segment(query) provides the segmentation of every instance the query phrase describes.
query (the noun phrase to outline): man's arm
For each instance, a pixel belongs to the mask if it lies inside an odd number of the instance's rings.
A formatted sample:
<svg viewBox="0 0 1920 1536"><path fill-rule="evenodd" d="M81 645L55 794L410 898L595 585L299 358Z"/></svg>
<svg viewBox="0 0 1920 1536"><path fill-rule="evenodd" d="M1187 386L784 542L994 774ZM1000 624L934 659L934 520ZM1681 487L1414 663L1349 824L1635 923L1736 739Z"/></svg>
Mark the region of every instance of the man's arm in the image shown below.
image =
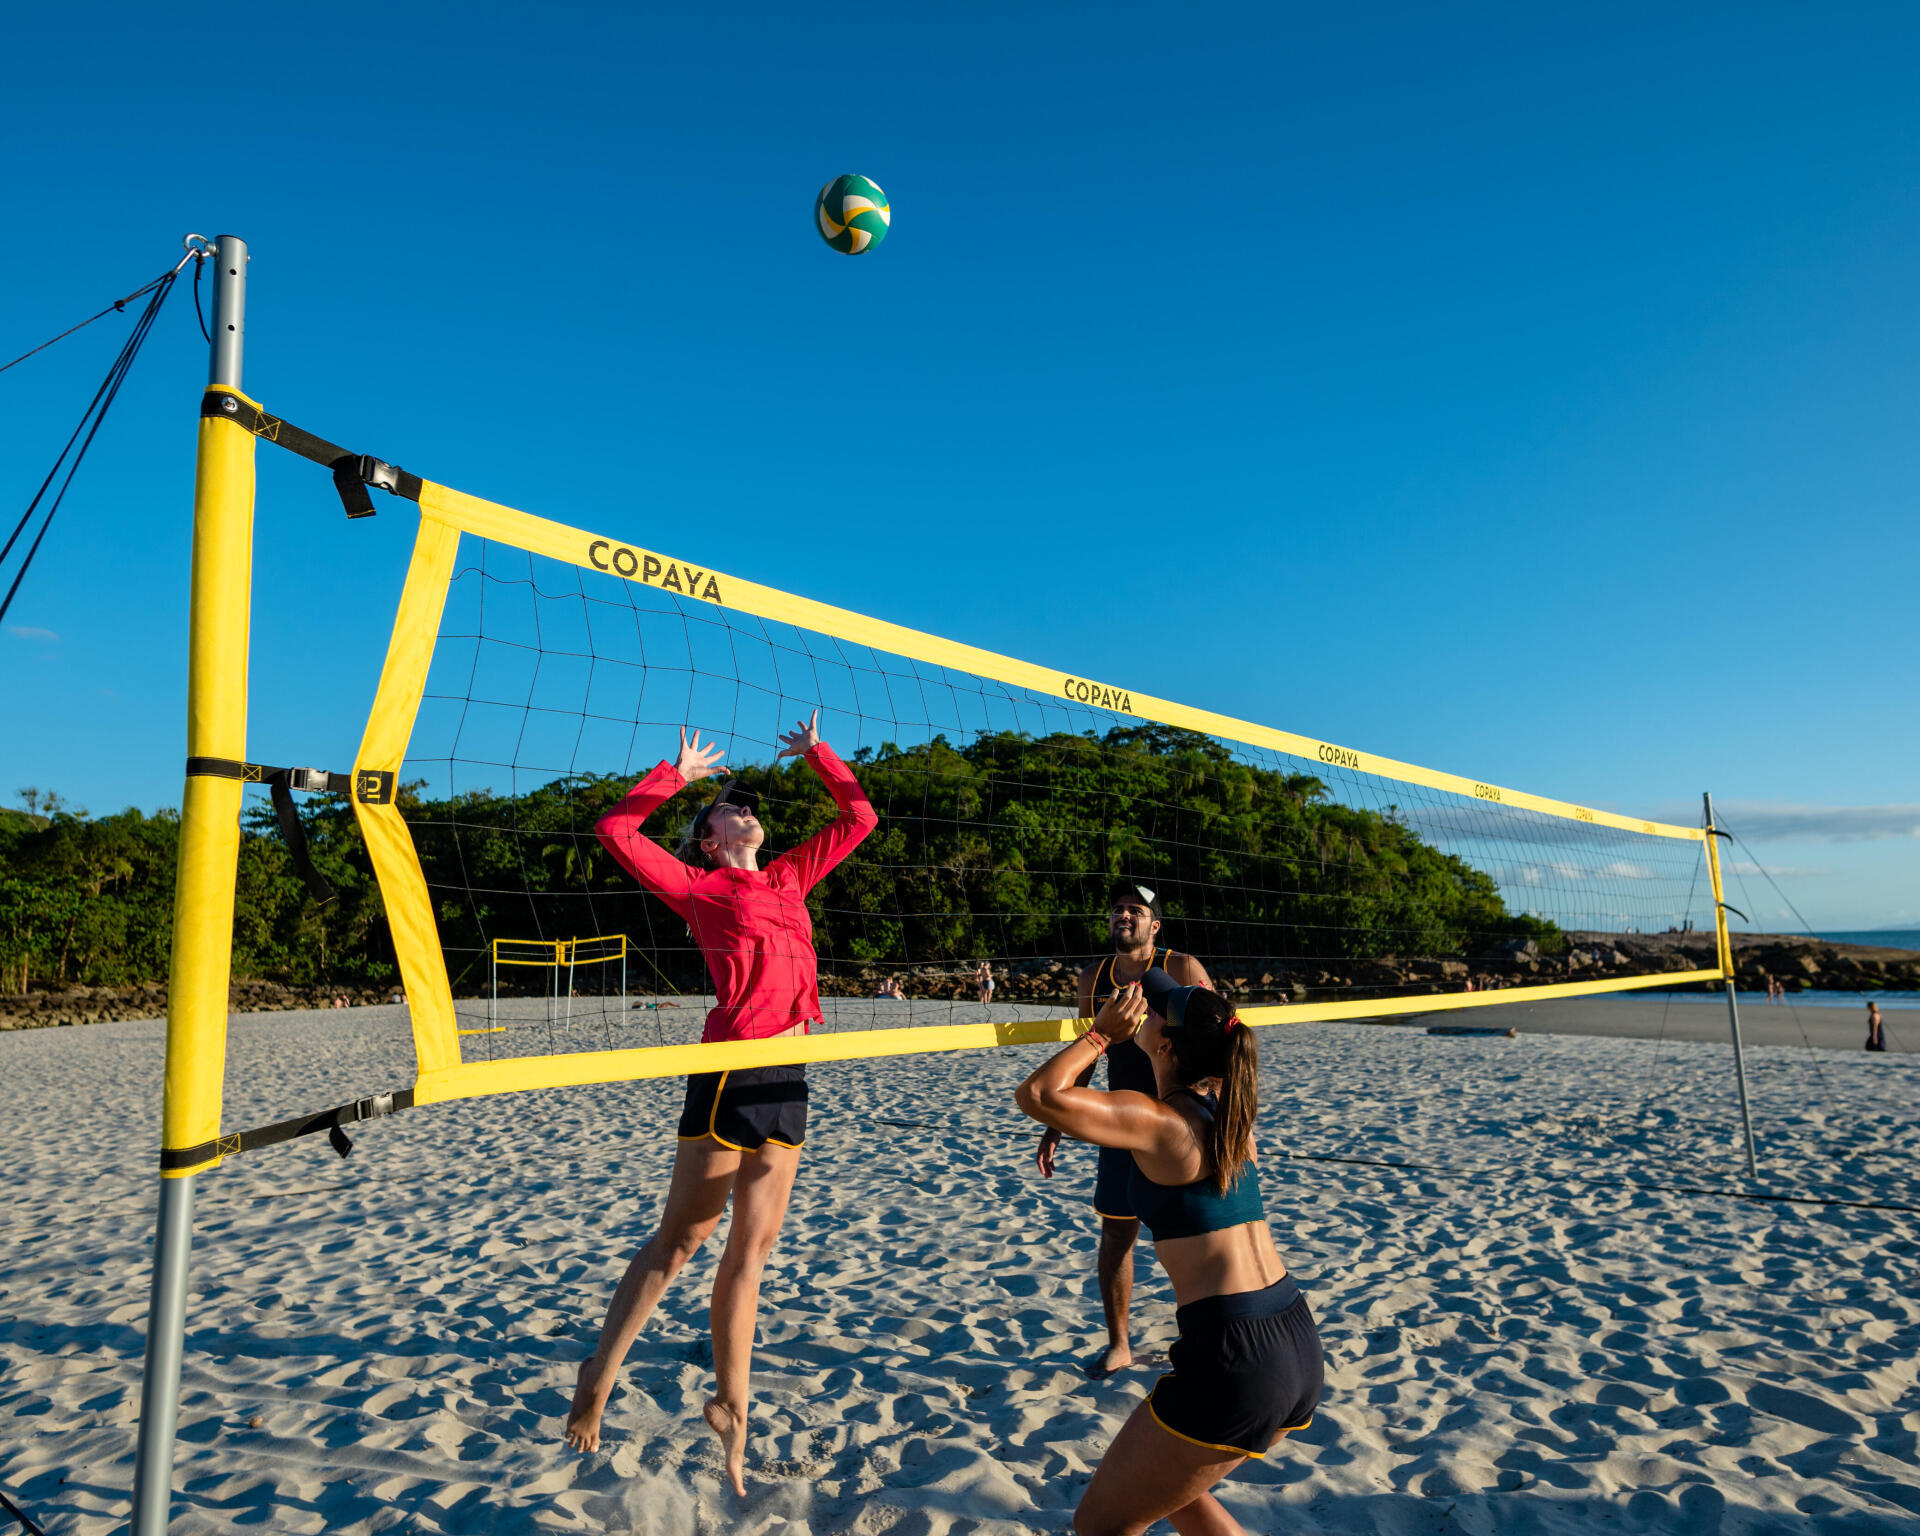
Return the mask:
<svg viewBox="0 0 1920 1536"><path fill-rule="evenodd" d="M1036 1147L1035 1156L1036 1165L1044 1178L1051 1178L1056 1168L1055 1153L1062 1134L1058 1129L1050 1127L1043 1132ZM1091 1018L1094 981L1099 967L1097 963L1082 968L1077 981L1077 1018ZM1094 1064L1090 1062L1084 1072L1076 1078L1076 1086L1084 1087L1090 1084L1094 1071Z"/></svg>

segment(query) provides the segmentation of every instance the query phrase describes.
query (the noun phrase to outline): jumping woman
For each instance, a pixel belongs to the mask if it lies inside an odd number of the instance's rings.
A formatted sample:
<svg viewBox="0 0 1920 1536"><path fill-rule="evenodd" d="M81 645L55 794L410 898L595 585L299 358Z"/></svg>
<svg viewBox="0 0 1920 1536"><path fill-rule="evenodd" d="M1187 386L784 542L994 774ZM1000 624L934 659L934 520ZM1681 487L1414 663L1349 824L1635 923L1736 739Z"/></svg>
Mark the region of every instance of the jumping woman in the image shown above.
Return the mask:
<svg viewBox="0 0 1920 1536"><path fill-rule="evenodd" d="M693 817L674 856L659 848L641 829L648 815L686 785L724 771L718 746L681 733L678 759L658 764L598 825L597 835L622 866L688 924L711 972L718 1002L707 1018L703 1042L758 1039L805 1032L821 1017L812 926L804 897L876 826L877 817L850 770L817 735L818 710L810 722L781 737L781 756L804 755L839 807L838 819L762 871L758 860L764 836L752 794L729 785ZM697 1074L689 1077L672 1175L658 1230L632 1259L613 1297L593 1355L582 1364L565 1432L568 1443L583 1452L598 1449L602 1416L624 1357L674 1277L715 1229L731 1196L733 1213L709 1308L717 1388L703 1415L722 1443L733 1489L744 1496L747 1395L761 1274L785 1215L806 1130L807 1092L804 1066L773 1066Z"/></svg>
<svg viewBox="0 0 1920 1536"><path fill-rule="evenodd" d="M1175 1290L1179 1336L1170 1351L1171 1366L1111 1443L1074 1514L1078 1536L1135 1536L1165 1518L1184 1536L1230 1536L1243 1531L1209 1490L1250 1456L1261 1457L1285 1434L1309 1424L1324 1381L1320 1341L1307 1303L1285 1268L1267 1226L1252 1152L1258 1054L1250 1031L1218 994L1178 983L1155 968L1105 1003L1089 1031L1033 1073L1015 1094L1019 1107L1034 1119L1079 1139L1132 1153L1129 1195ZM1075 1082L1112 1044L1136 1036L1153 1068L1158 1096L1134 1091L1102 1092Z"/></svg>

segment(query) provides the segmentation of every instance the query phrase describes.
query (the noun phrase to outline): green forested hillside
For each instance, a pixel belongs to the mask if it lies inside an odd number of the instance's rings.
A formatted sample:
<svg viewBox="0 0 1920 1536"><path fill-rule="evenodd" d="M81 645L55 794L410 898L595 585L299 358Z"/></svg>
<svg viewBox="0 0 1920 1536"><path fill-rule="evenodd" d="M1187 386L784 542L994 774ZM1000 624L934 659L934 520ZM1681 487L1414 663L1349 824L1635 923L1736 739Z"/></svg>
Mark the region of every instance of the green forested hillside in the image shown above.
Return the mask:
<svg viewBox="0 0 1920 1536"><path fill-rule="evenodd" d="M1090 736L1002 736L857 752L852 761L882 820L873 837L814 894L818 949L826 967L1084 954L1101 945L1100 912L1107 882L1119 872L1145 879L1162 891L1175 943L1204 955L1279 959L1474 954L1506 936L1557 937L1549 925L1508 912L1489 876L1427 845L1393 816L1334 803L1317 777L1251 768L1207 738L1155 725ZM670 983L695 987L701 971L682 924L633 883L591 836L595 820L628 789L625 777L584 774L510 798L479 790L449 801L403 796L459 988L475 986L487 940L624 932ZM54 981L118 986L165 977L178 820L174 812L91 817L34 794L26 812L0 814L0 991ZM316 863L341 894L324 909L309 902L264 802L250 811L242 851L235 931L235 972L304 983L380 983L395 975L380 900L348 805L316 796L301 804ZM802 762L744 767L739 776L760 791L770 849L788 849L834 816L832 802ZM659 813L650 829L668 844L708 791L700 785Z"/></svg>

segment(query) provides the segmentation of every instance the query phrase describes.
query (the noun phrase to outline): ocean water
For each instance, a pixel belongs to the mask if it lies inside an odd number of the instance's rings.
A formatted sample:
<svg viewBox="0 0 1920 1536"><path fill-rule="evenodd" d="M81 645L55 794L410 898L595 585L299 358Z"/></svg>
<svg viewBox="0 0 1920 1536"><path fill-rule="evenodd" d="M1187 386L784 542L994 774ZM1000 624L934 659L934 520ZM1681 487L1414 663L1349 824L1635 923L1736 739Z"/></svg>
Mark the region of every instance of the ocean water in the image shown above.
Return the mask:
<svg viewBox="0 0 1920 1536"><path fill-rule="evenodd" d="M1876 946L1920 951L1920 928L1835 931L1817 933L1816 937L1835 942Z"/></svg>
<svg viewBox="0 0 1920 1536"><path fill-rule="evenodd" d="M1884 1008L1920 1008L1920 991L1886 989L1867 992L1812 990L1788 993L1787 998L1794 1007L1805 1008L1864 1010L1867 1000L1878 1000ZM1814 937L1834 942L1920 951L1920 929L1902 929L1828 931L1815 933ZM1709 1003L1724 1007L1724 993L1673 993L1675 1002ZM1770 1006L1765 992L1742 990L1736 994L1742 1008Z"/></svg>
<svg viewBox="0 0 1920 1536"><path fill-rule="evenodd" d="M1868 1000L1878 1001L1884 1009L1920 1009L1920 991L1886 989L1868 992L1813 990L1789 992L1784 1000L1770 1006L1779 1007L1789 1004L1795 1008L1840 1009L1863 1011ZM1669 994L1650 992L1624 995L1659 996L1678 1004L1709 1004L1725 1009L1724 993L1719 992L1677 992ZM1740 990L1736 995L1742 1011L1751 1007L1766 1008L1769 1004L1765 992Z"/></svg>

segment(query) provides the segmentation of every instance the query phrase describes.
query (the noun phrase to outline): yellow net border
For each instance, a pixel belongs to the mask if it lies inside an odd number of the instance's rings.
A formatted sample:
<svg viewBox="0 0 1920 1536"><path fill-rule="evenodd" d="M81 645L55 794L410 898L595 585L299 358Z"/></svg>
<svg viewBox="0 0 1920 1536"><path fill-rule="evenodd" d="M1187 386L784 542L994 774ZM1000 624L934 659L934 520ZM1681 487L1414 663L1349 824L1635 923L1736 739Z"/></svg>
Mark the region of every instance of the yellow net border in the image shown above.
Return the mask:
<svg viewBox="0 0 1920 1536"><path fill-rule="evenodd" d="M855 1059L1071 1040L1086 1024L1074 1019L913 1027L714 1044L679 1045L463 1062L452 996L429 893L394 793L423 694L462 533L469 534L612 576L925 663L959 670L1048 695L1364 773L1550 816L1699 843L1703 830L1632 818L1402 762L1152 697L1120 685L1082 678L769 588L666 555L423 482L420 526L376 698L355 765L355 809L383 892L412 1018L419 1070L414 1099L422 1104L497 1093L768 1065ZM1416 998L1284 1005L1241 1010L1248 1023L1267 1024L1410 1014L1721 980L1718 969Z"/></svg>

